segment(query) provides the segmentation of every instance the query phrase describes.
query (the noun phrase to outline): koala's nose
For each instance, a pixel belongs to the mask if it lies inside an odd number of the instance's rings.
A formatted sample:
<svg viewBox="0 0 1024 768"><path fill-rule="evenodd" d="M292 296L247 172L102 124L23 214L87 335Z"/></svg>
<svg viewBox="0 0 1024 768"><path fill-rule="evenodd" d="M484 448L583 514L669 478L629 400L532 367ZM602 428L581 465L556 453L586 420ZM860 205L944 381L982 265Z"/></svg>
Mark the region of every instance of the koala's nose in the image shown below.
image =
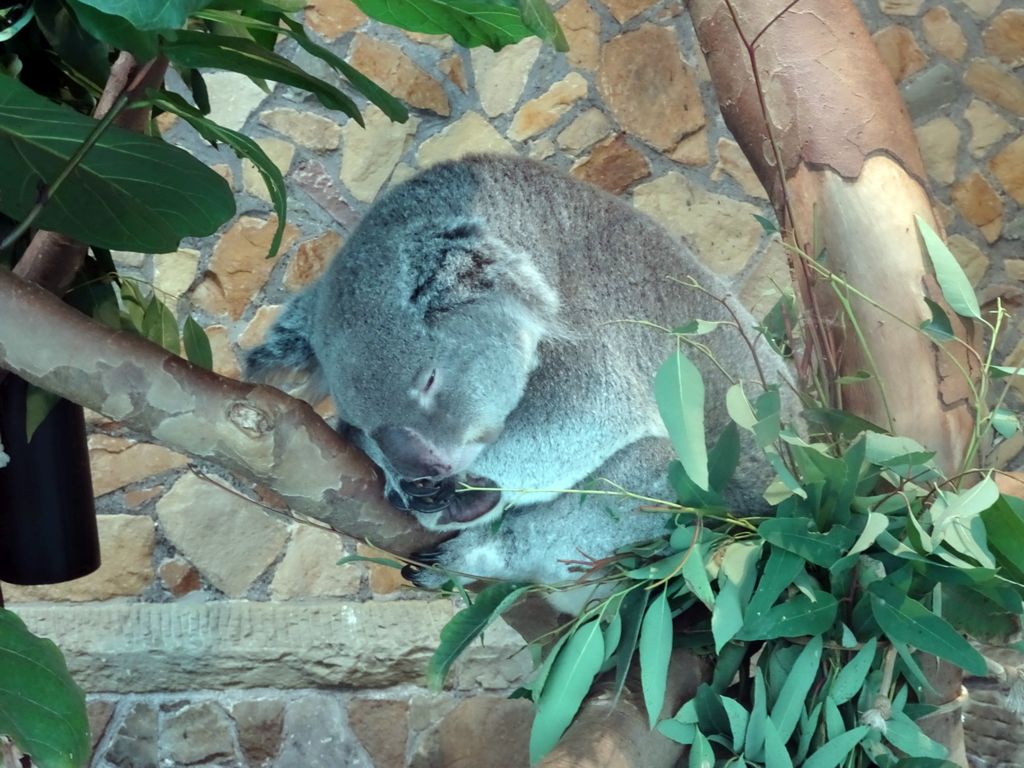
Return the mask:
<svg viewBox="0 0 1024 768"><path fill-rule="evenodd" d="M372 431L371 436L396 471L404 477L412 479L421 478L441 478L452 475L452 464L445 460L434 446L416 431L407 427L385 426Z"/></svg>

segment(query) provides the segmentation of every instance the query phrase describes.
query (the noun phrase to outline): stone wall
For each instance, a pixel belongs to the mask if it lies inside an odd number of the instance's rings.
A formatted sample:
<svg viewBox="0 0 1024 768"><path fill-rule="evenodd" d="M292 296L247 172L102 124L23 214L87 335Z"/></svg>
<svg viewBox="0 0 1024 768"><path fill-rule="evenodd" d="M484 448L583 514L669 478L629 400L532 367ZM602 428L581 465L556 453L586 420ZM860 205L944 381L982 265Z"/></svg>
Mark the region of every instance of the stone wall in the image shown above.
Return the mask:
<svg viewBox="0 0 1024 768"><path fill-rule="evenodd" d="M449 690L435 696L422 688L423 669L453 602L404 588L394 571L371 564L334 565L354 545L324 531L276 519L251 500L254 494L164 448L138 443L118 425L93 416L90 442L104 563L97 573L69 584L28 589L4 585L4 593L30 626L60 643L89 697L99 766L419 766L442 765L436 722L470 693L510 691L531 666L508 628L498 627L456 667ZM239 352L256 343L289 294L315 279L379 191L432 163L473 149L528 154L624 196L691 243L757 313L769 308L787 277L782 249L764 237L751 214L769 212L766 196L722 123L682 2L641 0L566 0L556 12L573 49L562 57L529 40L501 52L457 50L447 38L401 33L369 22L348 0L314 0L305 13L310 31L413 107L409 123L393 126L374 108L365 109L366 130L284 86L268 94L242 77L217 73L207 78L215 120L254 136L290 182L289 223L280 259L264 259L274 226L269 200L255 169L201 143L186 125L160 120L165 133L217 167L238 194L240 214L218 236L167 255L116 254L119 264L199 317L208 329L218 372L237 377ZM912 113L951 245L984 296L1018 297L1024 274L1024 135L1024 12L1010 0L860 0L859 4ZM1024 362L1019 318L1004 344L1010 362ZM321 63L285 45L299 66L331 80ZM1019 439L1002 449L1006 458L1020 450Z"/></svg>

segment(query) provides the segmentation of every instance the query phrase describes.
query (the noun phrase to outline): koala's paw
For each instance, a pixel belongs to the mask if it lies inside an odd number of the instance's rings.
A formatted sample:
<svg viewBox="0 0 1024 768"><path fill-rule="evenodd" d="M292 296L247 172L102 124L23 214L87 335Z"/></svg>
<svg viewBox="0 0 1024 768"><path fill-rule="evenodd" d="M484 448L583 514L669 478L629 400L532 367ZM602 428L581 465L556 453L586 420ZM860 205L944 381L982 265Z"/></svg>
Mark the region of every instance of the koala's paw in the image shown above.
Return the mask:
<svg viewBox="0 0 1024 768"><path fill-rule="evenodd" d="M413 558L424 565L407 565L402 571L403 576L418 587L426 589L438 589L451 580L463 583L472 581L474 577L499 578L508 575L509 559L498 541L489 536L476 535L478 529L465 532L431 550L419 553Z"/></svg>

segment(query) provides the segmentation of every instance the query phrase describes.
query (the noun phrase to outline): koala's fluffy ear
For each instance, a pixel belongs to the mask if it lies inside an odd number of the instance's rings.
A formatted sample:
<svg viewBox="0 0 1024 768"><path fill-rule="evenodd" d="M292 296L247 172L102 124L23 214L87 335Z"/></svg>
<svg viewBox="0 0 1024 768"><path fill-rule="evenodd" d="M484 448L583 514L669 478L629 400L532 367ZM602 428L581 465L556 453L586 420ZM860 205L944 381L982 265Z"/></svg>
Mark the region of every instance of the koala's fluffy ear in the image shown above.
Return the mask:
<svg viewBox="0 0 1024 768"><path fill-rule="evenodd" d="M320 364L309 341L309 333L315 295L310 291L306 291L290 301L268 333L263 343L246 353L243 361L245 378L250 381L269 384L302 399L315 403L326 394L326 385Z"/></svg>

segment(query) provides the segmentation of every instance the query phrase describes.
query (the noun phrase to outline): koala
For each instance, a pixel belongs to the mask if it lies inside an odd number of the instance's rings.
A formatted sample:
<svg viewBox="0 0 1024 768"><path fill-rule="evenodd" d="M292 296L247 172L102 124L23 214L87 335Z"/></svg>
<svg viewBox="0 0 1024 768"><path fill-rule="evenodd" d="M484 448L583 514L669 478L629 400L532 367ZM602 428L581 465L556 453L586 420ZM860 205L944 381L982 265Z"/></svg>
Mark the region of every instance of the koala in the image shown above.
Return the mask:
<svg viewBox="0 0 1024 768"><path fill-rule="evenodd" d="M298 376L306 379L308 395L330 393L340 414L339 430L366 452L384 474L388 500L430 529L460 533L421 558L457 573L543 583L563 582L624 545L653 538L664 532L667 518L624 496L578 494L578 490L612 488L587 482L600 477L651 499L674 499L665 475L674 454L654 400L652 378L677 343L665 330L696 318L727 323L700 339L712 354L689 353L705 380L707 434L716 436L728 422L724 393L735 380L761 381L752 354L720 301L671 279L691 276L714 296L725 296L723 285L676 239L621 200L534 162L509 156L477 155L431 167L386 193L373 205L322 277L288 304L262 345L249 352L244 364L248 379L273 382ZM754 513L766 507L761 496L773 475L749 444L725 499L738 511ZM407 574L420 586L437 587L448 578L436 569L411 569ZM784 380L782 365L773 357L765 367L769 379ZM740 322L751 327L754 320L737 308Z"/></svg>

